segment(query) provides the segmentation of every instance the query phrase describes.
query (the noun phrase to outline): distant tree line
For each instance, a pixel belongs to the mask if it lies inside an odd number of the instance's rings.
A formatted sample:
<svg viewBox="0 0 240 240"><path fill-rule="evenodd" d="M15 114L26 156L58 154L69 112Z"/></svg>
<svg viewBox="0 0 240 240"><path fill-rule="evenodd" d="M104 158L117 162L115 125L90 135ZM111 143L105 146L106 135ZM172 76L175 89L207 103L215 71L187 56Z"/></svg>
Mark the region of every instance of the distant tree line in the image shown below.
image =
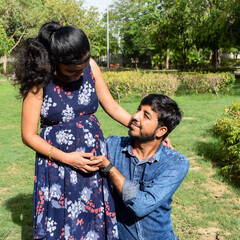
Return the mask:
<svg viewBox="0 0 240 240"><path fill-rule="evenodd" d="M169 68L170 63L176 68L187 69L188 65L197 66L207 64L215 68L219 67L219 51L221 50L226 53L231 52L236 53L240 52L240 0L139 0L114 0L110 13L111 27L113 33L120 38L119 50L129 59L133 59L140 64L150 67L161 68Z"/></svg>
<svg viewBox="0 0 240 240"><path fill-rule="evenodd" d="M109 9L110 49L110 54L116 54L121 53L125 60L123 64L126 66L135 66L155 68L159 69L164 68L168 69L169 67L186 69L190 66L197 67L211 64L216 69L219 65L219 51L230 52L236 53L240 52L240 0L114 0ZM7 58L18 46L21 41L28 37L36 35L41 25L47 21L54 20L59 22L64 25L74 25L84 30L88 36L91 44L91 53L93 57L98 57L106 55L107 51L106 14L102 18L94 7L87 9L84 6L84 0L0 0L0 56L5 56L4 71L6 71Z"/></svg>

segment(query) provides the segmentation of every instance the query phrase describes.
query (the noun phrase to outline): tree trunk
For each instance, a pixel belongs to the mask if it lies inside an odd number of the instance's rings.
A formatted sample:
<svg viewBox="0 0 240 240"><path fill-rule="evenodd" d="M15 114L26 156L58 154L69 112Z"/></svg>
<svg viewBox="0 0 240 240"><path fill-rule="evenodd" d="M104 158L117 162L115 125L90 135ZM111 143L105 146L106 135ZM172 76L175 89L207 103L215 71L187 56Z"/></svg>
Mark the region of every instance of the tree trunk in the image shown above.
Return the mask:
<svg viewBox="0 0 240 240"><path fill-rule="evenodd" d="M3 74L6 75L7 71L7 55L5 54L3 58Z"/></svg>
<svg viewBox="0 0 240 240"><path fill-rule="evenodd" d="M166 54L166 69L169 69L169 62L170 58L169 53L169 49L167 49Z"/></svg>
<svg viewBox="0 0 240 240"><path fill-rule="evenodd" d="M187 69L186 60L187 62L187 51L188 50L184 49L183 54L183 70L186 71Z"/></svg>
<svg viewBox="0 0 240 240"><path fill-rule="evenodd" d="M151 67L153 68L152 54L151 50L149 50L149 55Z"/></svg>
<svg viewBox="0 0 240 240"><path fill-rule="evenodd" d="M212 67L214 68L218 68L219 66L219 56L218 58L219 53L218 50L214 49L212 52Z"/></svg>

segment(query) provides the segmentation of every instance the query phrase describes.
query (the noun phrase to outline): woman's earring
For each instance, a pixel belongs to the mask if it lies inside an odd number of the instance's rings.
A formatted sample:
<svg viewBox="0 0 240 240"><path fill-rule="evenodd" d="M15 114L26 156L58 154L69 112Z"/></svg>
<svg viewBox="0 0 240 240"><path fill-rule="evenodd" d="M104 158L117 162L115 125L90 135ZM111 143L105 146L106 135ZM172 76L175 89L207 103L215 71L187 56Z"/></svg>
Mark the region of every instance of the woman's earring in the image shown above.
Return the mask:
<svg viewBox="0 0 240 240"><path fill-rule="evenodd" d="M54 75L57 76L56 64L55 66L54 64Z"/></svg>

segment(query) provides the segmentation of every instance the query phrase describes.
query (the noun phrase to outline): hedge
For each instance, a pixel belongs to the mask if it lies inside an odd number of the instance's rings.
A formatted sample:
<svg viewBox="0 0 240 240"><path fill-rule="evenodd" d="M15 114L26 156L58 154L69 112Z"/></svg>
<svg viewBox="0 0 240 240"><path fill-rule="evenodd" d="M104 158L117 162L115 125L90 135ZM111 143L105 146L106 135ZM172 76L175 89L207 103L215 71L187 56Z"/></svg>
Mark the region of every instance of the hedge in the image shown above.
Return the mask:
<svg viewBox="0 0 240 240"><path fill-rule="evenodd" d="M184 84L189 91L193 91L199 93L214 92L217 97L219 92L224 93L229 92L231 89L235 80L235 76L229 72L223 73L198 73L194 72L170 73L155 73L151 72L129 71L124 71L118 72L103 72L103 76L106 82L113 97L119 101L123 98L131 94L138 95L142 97L147 95L150 93L157 93L164 94L172 97L177 90L180 84Z"/></svg>
<svg viewBox="0 0 240 240"><path fill-rule="evenodd" d="M228 177L233 180L237 180L238 185L240 185L240 102L233 102L232 105L225 109L225 112L222 118L219 119L215 122L214 129L215 134L221 138L223 142L222 145L223 156L226 156L222 160L223 165L222 172Z"/></svg>
<svg viewBox="0 0 240 240"><path fill-rule="evenodd" d="M131 94L138 95L142 97L147 95L151 93L157 93L166 95L171 96L175 93L178 88L180 84L180 80L176 74L166 74L146 73L138 71L125 71L123 72L103 72L103 76L113 97L119 101L124 97L126 97Z"/></svg>
<svg viewBox="0 0 240 240"><path fill-rule="evenodd" d="M186 85L187 89L192 90L193 90L197 93L199 93L214 92L217 97L219 92L224 93L229 92L231 89L235 80L235 75L229 72L221 73L204 73L206 74L193 72L191 73L180 73L179 76L182 82L182 83Z"/></svg>

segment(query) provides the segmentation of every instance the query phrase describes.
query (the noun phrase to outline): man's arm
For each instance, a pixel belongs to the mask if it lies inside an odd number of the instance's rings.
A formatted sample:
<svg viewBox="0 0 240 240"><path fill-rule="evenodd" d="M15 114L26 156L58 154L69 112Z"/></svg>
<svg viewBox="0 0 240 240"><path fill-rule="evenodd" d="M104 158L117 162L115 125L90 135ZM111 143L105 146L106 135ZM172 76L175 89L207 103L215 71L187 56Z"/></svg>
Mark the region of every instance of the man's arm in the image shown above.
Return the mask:
<svg viewBox="0 0 240 240"><path fill-rule="evenodd" d="M123 184L125 180L125 178L114 166L109 170L108 174L116 189L120 195L121 196L122 196L122 192ZM110 163L110 161L104 156L95 156L91 157L91 160L102 160L102 162L101 163L97 165L99 168L106 168Z"/></svg>
<svg viewBox="0 0 240 240"><path fill-rule="evenodd" d="M121 196L126 206L130 208L138 217L143 217L150 213L170 199L175 192L179 187L187 172L189 168L189 164L188 159L184 158L178 160L174 165L161 171L152 181L148 182L144 182L139 183L128 180L114 167L111 168L109 172L109 176L113 183L115 187ZM106 157L102 156L96 157L95 156L91 159L102 159L103 161L97 165L100 168L105 168L109 165L110 161Z"/></svg>

